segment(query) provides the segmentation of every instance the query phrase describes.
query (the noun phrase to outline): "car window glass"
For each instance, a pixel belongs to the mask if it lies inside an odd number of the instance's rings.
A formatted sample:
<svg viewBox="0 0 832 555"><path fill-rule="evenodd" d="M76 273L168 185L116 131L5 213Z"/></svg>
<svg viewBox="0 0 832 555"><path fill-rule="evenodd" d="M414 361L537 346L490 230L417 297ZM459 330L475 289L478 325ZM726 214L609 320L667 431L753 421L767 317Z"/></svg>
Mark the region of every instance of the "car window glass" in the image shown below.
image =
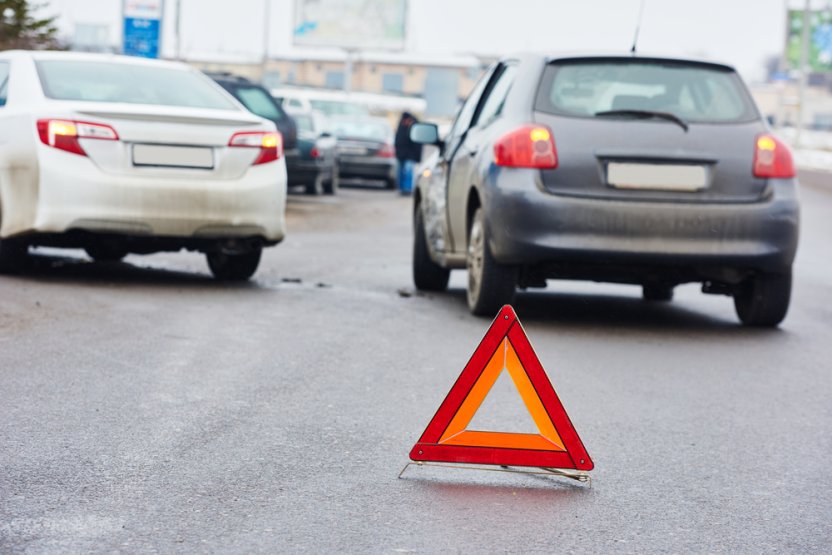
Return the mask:
<svg viewBox="0 0 832 555"><path fill-rule="evenodd" d="M494 70L492 68L485 72L471 92L459 111L446 140L445 155L448 156L455 151L462 137L470 126L483 92L490 80Z"/></svg>
<svg viewBox="0 0 832 555"><path fill-rule="evenodd" d="M76 60L43 60L36 63L44 93L47 98L62 100L127 103L231 110L240 110L220 87L209 78L200 73L179 68L131 63L96 62Z"/></svg>
<svg viewBox="0 0 832 555"><path fill-rule="evenodd" d="M475 125L482 126L486 126L498 116L501 112L506 98L510 90L515 78L517 70L516 65L505 65L496 82L491 86L486 98L476 118Z"/></svg>
<svg viewBox="0 0 832 555"><path fill-rule="evenodd" d="M0 106L4 106L6 104L8 87L9 73L9 66L8 62L0 62Z"/></svg>
<svg viewBox="0 0 832 555"><path fill-rule="evenodd" d="M336 120L332 122L334 133L338 139L358 139L382 142L390 142L392 134L392 130L386 121L374 120L357 120Z"/></svg>
<svg viewBox="0 0 832 555"><path fill-rule="evenodd" d="M257 115L267 119L280 121L284 119L285 115L283 111L272 98L269 94L259 87L246 87L236 87L236 96L246 108Z"/></svg>
<svg viewBox="0 0 832 555"><path fill-rule="evenodd" d="M294 118L298 131L304 133L310 133L314 131L313 122L312 117L308 115L295 115Z"/></svg>
<svg viewBox="0 0 832 555"><path fill-rule="evenodd" d="M599 112L625 110L669 112L687 121L696 122L728 122L747 121L755 117L753 106L737 75L730 69L690 63L669 63L662 61L598 61L591 60L550 65L544 73L535 108L544 112L575 116L592 117Z"/></svg>
<svg viewBox="0 0 832 555"><path fill-rule="evenodd" d="M296 108L302 108L302 106L301 102L297 99L289 99L288 102L288 106Z"/></svg>

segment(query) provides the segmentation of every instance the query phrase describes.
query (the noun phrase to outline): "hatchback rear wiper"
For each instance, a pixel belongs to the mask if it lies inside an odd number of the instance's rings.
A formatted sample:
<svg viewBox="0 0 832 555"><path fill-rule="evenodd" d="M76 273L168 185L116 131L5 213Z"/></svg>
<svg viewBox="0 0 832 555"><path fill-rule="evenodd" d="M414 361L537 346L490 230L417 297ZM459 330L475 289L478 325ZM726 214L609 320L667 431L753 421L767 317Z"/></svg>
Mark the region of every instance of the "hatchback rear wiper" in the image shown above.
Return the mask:
<svg viewBox="0 0 832 555"><path fill-rule="evenodd" d="M630 116L638 118L658 118L667 120L676 123L686 131L687 133L689 126L687 122L674 114L666 112L632 109L620 109L616 110L599 111L594 114L596 116Z"/></svg>

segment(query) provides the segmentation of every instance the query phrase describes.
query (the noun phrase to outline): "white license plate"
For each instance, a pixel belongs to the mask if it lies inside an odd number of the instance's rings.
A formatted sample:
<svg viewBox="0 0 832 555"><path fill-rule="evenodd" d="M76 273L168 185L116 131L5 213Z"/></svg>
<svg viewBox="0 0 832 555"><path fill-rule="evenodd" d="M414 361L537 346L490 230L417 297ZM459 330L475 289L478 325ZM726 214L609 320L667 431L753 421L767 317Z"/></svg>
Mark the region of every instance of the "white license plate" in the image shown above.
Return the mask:
<svg viewBox="0 0 832 555"><path fill-rule="evenodd" d="M337 151L341 154L350 155L355 155L362 156L367 154L368 150L362 147L339 147Z"/></svg>
<svg viewBox="0 0 832 555"><path fill-rule="evenodd" d="M138 166L173 167L209 169L214 168L213 149L209 147L196 147L173 145L134 144L133 149L133 165Z"/></svg>
<svg viewBox="0 0 832 555"><path fill-rule="evenodd" d="M646 164L638 163L622 163L610 162L607 167L607 181L609 185L621 189L636 189L693 192L704 189L707 185L707 170L706 166L696 165Z"/></svg>

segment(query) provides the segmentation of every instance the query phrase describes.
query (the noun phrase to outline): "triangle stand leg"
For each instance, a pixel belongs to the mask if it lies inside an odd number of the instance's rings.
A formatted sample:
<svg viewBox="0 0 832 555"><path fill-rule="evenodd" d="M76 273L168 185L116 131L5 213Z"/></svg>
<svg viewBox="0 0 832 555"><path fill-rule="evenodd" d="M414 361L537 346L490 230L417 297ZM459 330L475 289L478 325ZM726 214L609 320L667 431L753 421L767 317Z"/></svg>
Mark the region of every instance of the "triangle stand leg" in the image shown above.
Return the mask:
<svg viewBox="0 0 832 555"><path fill-rule="evenodd" d="M486 465L480 466L474 466L462 464L450 463L435 463L419 461L420 462L408 462L397 476L400 480L410 466L427 466L498 472L533 475L556 476L566 478L586 484L591 489L591 476L586 472L562 469L543 467L539 467L539 471L514 468L502 465L498 468Z"/></svg>

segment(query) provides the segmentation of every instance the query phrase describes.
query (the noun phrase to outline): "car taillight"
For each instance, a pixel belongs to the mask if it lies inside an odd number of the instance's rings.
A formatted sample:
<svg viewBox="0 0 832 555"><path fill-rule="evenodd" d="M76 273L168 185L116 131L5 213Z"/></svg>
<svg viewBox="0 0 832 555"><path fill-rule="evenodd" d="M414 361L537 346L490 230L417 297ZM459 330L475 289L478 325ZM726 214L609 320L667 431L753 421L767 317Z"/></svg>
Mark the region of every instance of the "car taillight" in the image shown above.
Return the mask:
<svg viewBox="0 0 832 555"><path fill-rule="evenodd" d="M393 145L389 144L384 144L378 151L376 155L380 157L391 158L395 156L395 151Z"/></svg>
<svg viewBox="0 0 832 555"><path fill-rule="evenodd" d="M43 144L62 150L83 156L87 155L80 144L79 139L90 139L119 141L118 133L110 126L103 124L68 120L50 119L41 119L36 122L39 138Z"/></svg>
<svg viewBox="0 0 832 555"><path fill-rule="evenodd" d="M312 147L312 148L310 151L310 155L312 158L316 158L320 157L320 152L318 148L316 147Z"/></svg>
<svg viewBox="0 0 832 555"><path fill-rule="evenodd" d="M790 178L796 175L791 152L788 146L773 136L768 134L762 134L757 136L755 146L755 150L753 164L753 176L763 178Z"/></svg>
<svg viewBox="0 0 832 555"><path fill-rule="evenodd" d="M227 146L231 147L260 148L260 153L251 165L258 165L278 160L283 154L283 146L282 135L278 132L237 132L231 138Z"/></svg>
<svg viewBox="0 0 832 555"><path fill-rule="evenodd" d="M546 126L527 125L508 133L495 142L494 147L495 164L499 166L521 168L556 169L558 164L557 153L552 133Z"/></svg>

